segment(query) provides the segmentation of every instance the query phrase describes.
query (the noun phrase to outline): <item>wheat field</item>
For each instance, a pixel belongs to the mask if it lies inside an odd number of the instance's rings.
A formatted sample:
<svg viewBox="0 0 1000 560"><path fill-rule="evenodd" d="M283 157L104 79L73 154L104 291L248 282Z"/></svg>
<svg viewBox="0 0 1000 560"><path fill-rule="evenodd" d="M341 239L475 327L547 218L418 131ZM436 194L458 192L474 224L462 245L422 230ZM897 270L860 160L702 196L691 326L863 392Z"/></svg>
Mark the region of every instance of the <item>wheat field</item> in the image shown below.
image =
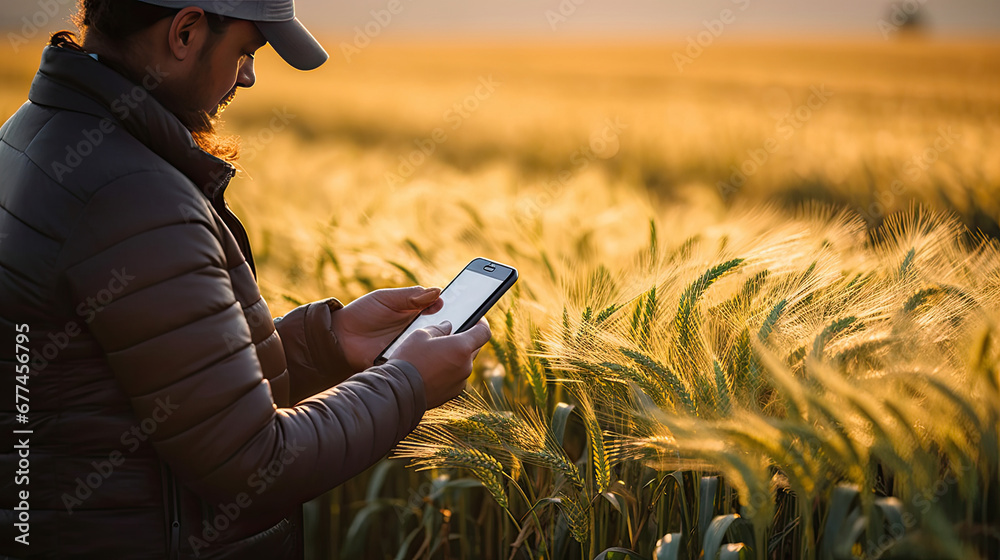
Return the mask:
<svg viewBox="0 0 1000 560"><path fill-rule="evenodd" d="M714 44L681 68L674 62L684 43L601 43L379 41L346 59L331 37L333 59L320 72L296 73L267 51L258 56L258 83L224 112L225 131L243 138L242 171L227 196L251 234L263 293L276 315L306 301L334 295L346 302L372 289L412 284L443 285L475 255L517 266L520 281L489 315L495 338L481 355L467 394L428 415L390 459L307 506L310 558L750 558L763 559L992 558L1000 551L1000 402L997 327L1000 286L1000 42L741 40ZM5 52L0 63L0 109L9 116L24 99L38 57Z"/></svg>
<svg viewBox="0 0 1000 560"><path fill-rule="evenodd" d="M578 214L580 234L589 227L583 217L618 208L609 201L635 189L650 207L640 218L664 208L692 207L712 217L742 205L762 204L795 209L808 200L854 209L873 228L887 216L917 203L954 212L973 229L1000 237L1000 157L1000 48L996 44L852 43L821 42L797 44L759 42L712 46L679 73L671 58L683 45L584 45L374 44L347 62L335 56L328 68L313 74L295 73L270 59L261 62L259 85L243 93L226 115L228 129L247 140L246 177L232 188L234 205L246 215L258 248L276 259L274 282L310 298L326 292L333 275L314 288L293 278L324 242L342 252L345 239L357 240L358 267L368 273L344 275L348 282L371 275L376 284L405 282L406 276L383 260L420 267L404 241L408 238L431 251L449 251L449 235L433 240L426 223L461 230L463 218L445 218L466 202L490 220L488 230L501 239L510 223L544 215L546 223L559 223L558 211ZM443 270L420 281L445 282L468 255L460 254L449 260L433 259ZM268 120L284 111L288 127L273 132ZM826 101L809 106L815 89L830 92ZM605 235L619 243L629 237L614 230ZM377 255L384 262L366 263L363 255ZM274 208L276 190L285 204ZM490 91L481 84L491 78L495 84Z"/></svg>

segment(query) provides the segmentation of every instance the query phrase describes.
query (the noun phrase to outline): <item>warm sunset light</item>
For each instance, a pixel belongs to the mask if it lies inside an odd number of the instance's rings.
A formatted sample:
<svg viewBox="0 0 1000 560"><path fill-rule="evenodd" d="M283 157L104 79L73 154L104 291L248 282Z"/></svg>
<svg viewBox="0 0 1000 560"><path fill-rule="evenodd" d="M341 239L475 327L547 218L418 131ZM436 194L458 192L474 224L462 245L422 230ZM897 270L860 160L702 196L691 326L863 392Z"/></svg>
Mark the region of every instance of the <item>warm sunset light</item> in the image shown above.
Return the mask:
<svg viewBox="0 0 1000 560"><path fill-rule="evenodd" d="M108 37L46 47L53 32L73 27L76 0L4 0L0 18L0 307L3 422L0 558L212 557L322 559L843 560L1000 558L1000 6L995 0L712 0L515 0L504 2L445 0L295 1L296 14L330 56L323 55L289 23L291 0L163 1L85 0Z"/></svg>

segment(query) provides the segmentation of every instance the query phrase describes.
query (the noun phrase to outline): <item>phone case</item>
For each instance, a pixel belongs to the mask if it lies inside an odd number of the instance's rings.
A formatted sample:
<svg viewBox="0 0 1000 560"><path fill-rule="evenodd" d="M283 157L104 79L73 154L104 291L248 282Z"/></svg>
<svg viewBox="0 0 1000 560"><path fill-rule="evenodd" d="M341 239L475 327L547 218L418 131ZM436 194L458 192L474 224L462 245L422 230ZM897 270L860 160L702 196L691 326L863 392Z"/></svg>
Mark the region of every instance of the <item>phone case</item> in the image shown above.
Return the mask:
<svg viewBox="0 0 1000 560"><path fill-rule="evenodd" d="M518 279L518 272L516 268L494 261L479 257L473 260L457 274L444 289L442 293L466 270L471 269L475 270L479 267L486 272L492 273L497 269L510 269L510 274L470 316L465 322L454 328L453 333L463 332L476 324L500 299ZM377 357L374 364L380 365L388 361L384 356L385 352L395 344L399 337L406 333L412 323L418 319L419 315L409 323L402 330L386 347Z"/></svg>

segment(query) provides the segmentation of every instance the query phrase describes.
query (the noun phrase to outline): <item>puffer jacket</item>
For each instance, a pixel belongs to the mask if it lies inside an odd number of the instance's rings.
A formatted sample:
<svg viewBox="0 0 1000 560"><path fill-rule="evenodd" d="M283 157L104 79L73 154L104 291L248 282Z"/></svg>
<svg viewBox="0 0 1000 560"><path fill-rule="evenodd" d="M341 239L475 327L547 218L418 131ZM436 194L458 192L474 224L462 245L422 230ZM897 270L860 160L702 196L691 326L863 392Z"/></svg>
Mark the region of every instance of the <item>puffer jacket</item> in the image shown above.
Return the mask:
<svg viewBox="0 0 1000 560"><path fill-rule="evenodd" d="M334 299L311 303L274 320L259 292L247 235L222 198L234 168L198 148L181 122L140 87L83 52L48 45L26 103L0 128L0 367L4 396L0 401L0 556L16 558L297 558L302 556L301 505L373 464L416 426L426 408L422 379L411 364L397 359L359 373L350 372L331 329L331 317L342 305ZM146 88L156 83L158 69L148 68ZM26 344L17 347L17 334L26 334Z"/></svg>

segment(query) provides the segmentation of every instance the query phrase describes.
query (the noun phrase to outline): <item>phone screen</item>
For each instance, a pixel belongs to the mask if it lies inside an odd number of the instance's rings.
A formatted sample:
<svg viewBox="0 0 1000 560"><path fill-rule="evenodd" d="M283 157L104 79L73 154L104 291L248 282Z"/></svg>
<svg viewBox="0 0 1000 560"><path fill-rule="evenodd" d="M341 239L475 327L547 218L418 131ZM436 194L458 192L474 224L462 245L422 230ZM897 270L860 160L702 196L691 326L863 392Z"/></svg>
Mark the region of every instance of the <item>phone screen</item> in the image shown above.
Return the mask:
<svg viewBox="0 0 1000 560"><path fill-rule="evenodd" d="M414 331L432 325L439 324L447 320L452 324L453 333L477 311L503 283L502 279L491 277L466 268L442 291L441 298L444 303L442 309L431 315L421 315L381 354L387 359L391 357L405 339Z"/></svg>

